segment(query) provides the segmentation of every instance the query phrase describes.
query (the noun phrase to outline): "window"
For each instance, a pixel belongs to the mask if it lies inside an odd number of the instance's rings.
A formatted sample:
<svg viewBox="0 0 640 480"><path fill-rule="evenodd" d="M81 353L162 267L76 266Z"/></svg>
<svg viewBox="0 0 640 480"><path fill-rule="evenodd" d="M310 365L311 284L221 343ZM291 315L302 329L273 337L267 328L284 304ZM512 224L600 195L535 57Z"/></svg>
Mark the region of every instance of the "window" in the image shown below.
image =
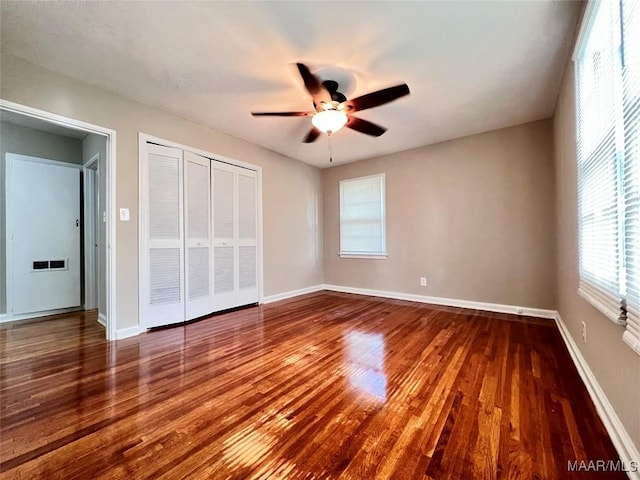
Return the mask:
<svg viewBox="0 0 640 480"><path fill-rule="evenodd" d="M380 174L371 176L340 181L340 257L351 257L386 258L385 217L385 174Z"/></svg>
<svg viewBox="0 0 640 480"><path fill-rule="evenodd" d="M606 1L590 3L584 18L575 53L576 72L578 180L578 222L580 294L614 322L627 325L623 338L636 352L640 353L640 137L640 3L636 0Z"/></svg>

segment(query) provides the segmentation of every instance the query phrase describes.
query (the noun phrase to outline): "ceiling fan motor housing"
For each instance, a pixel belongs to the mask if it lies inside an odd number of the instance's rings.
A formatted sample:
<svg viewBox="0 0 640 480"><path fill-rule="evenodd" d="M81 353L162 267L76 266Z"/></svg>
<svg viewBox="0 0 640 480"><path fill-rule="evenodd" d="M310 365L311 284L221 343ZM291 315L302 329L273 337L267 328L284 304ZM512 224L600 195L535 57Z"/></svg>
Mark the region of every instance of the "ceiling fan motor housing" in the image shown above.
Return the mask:
<svg viewBox="0 0 640 480"><path fill-rule="evenodd" d="M347 99L345 95L337 91L339 85L336 81L332 80L326 80L322 82L322 84L326 90L331 94L332 101L340 103L345 102Z"/></svg>

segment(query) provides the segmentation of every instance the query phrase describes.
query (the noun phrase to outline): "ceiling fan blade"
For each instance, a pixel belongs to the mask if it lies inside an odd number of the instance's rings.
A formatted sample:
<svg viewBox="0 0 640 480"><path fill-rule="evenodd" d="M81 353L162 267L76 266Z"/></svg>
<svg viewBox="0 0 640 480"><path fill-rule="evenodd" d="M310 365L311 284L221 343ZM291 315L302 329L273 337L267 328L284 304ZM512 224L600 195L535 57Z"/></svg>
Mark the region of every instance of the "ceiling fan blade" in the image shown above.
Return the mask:
<svg viewBox="0 0 640 480"><path fill-rule="evenodd" d="M383 134L387 130L386 128L373 123L353 116L349 116L348 120L345 126L352 129L365 134L377 137Z"/></svg>
<svg viewBox="0 0 640 480"><path fill-rule="evenodd" d="M379 106L393 101L410 93L409 87L405 84L395 86L383 89L363 95L359 97L350 100L345 103L345 105L350 106L353 112L367 109Z"/></svg>
<svg viewBox="0 0 640 480"><path fill-rule="evenodd" d="M315 141L320 135L322 133L317 128L313 127L308 133L302 142L307 143L311 143Z"/></svg>
<svg viewBox="0 0 640 480"><path fill-rule="evenodd" d="M309 116L314 114L316 112L252 112L251 114L254 116Z"/></svg>
<svg viewBox="0 0 640 480"><path fill-rule="evenodd" d="M305 85L305 87L313 98L315 104L319 104L321 102L332 102L331 96L329 93L316 76L311 73L307 66L301 63L297 63L296 65Z"/></svg>

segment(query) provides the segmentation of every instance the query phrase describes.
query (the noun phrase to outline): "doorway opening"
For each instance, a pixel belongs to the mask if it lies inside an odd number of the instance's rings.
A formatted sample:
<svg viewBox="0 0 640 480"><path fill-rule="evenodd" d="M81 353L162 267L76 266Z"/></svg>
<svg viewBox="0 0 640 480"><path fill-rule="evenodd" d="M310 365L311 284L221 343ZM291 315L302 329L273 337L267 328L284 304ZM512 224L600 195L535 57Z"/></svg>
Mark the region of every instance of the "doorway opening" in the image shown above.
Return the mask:
<svg viewBox="0 0 640 480"><path fill-rule="evenodd" d="M97 319L105 328L105 335L108 340L117 339L115 316L115 187L115 131L0 99L0 132L2 147L0 163L0 198L5 206L0 213L0 227L6 234L0 236L0 254L2 267L0 273L0 323L80 310L97 310Z"/></svg>

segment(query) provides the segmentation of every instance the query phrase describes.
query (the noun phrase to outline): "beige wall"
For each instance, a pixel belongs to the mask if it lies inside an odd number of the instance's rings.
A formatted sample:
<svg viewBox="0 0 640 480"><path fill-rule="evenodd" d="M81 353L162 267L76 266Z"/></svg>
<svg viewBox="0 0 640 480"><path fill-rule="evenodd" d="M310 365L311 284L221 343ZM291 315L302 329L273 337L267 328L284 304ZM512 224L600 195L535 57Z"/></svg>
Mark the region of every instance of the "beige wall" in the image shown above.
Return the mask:
<svg viewBox="0 0 640 480"><path fill-rule="evenodd" d="M551 121L540 121L324 170L324 230L325 282L331 284L440 297L549 309L555 308L554 228L554 188ZM387 260L339 259L339 180L382 173L386 174ZM419 287L420 276L427 276L428 287Z"/></svg>
<svg viewBox="0 0 640 480"><path fill-rule="evenodd" d="M82 164L82 140L53 134L5 122L0 122L0 313L6 313L6 275L5 264L6 249L5 240L6 223L5 200L5 153L13 153L77 164Z"/></svg>
<svg viewBox="0 0 640 480"><path fill-rule="evenodd" d="M640 356L636 354L621 340L625 328L614 324L594 308L578 294L577 209L577 185L574 76L573 65L570 61L567 66L553 120L555 142L557 213L558 310L570 333L636 446L640 447ZM585 322L587 329L587 343L583 342L581 334L581 322Z"/></svg>
<svg viewBox="0 0 640 480"><path fill-rule="evenodd" d="M269 295L323 283L322 262L319 248L321 227L321 171L297 161L159 110L132 101L115 94L44 69L4 53L0 60L2 79L0 86L0 98L59 114L112 129L117 132L117 183L116 208L131 208L131 222L117 222L117 289L117 328L121 329L138 325L138 131L263 167L264 255L264 294Z"/></svg>

